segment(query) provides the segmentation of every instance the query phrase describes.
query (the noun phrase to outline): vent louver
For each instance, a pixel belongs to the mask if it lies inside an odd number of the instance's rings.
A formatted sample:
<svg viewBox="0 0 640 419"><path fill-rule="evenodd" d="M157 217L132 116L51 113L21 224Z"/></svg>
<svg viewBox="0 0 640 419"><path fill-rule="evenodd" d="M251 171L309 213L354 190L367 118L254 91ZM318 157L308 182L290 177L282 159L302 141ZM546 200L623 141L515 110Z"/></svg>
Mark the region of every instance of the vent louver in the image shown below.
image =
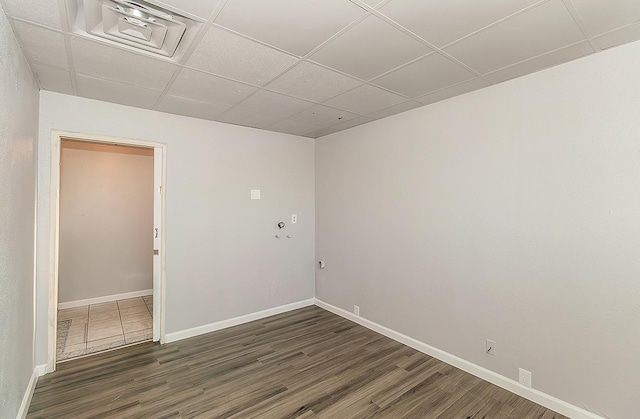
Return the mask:
<svg viewBox="0 0 640 419"><path fill-rule="evenodd" d="M75 21L76 31L95 36L169 58L173 57L181 43L190 38L189 34L200 24L191 19L141 0L74 0L71 10L71 21Z"/></svg>

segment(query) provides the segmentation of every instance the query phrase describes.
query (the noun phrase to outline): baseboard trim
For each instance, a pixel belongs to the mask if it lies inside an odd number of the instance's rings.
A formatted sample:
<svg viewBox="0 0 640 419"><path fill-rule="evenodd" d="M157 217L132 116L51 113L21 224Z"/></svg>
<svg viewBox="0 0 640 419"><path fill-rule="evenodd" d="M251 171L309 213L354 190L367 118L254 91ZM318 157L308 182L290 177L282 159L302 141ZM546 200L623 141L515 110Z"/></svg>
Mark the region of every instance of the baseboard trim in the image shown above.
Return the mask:
<svg viewBox="0 0 640 419"><path fill-rule="evenodd" d="M602 417L535 389L523 386L520 383L475 364L427 344L366 319L341 308L332 305L316 298L315 305L354 322L383 335L471 374L511 392L573 419L603 419Z"/></svg>
<svg viewBox="0 0 640 419"><path fill-rule="evenodd" d="M37 366L33 371L26 390L21 403L18 413L16 417L18 419L22 419L26 418L32 398L37 382L39 376Z"/></svg>
<svg viewBox="0 0 640 419"><path fill-rule="evenodd" d="M297 309L314 305L315 299L308 299L260 311L221 321L200 326L176 332L166 333L165 342L168 343L173 342L188 338L242 324L274 315Z"/></svg>
<svg viewBox="0 0 640 419"><path fill-rule="evenodd" d="M36 369L38 377L42 376L48 373L47 368L47 364L43 364L39 365L36 365Z"/></svg>
<svg viewBox="0 0 640 419"><path fill-rule="evenodd" d="M139 297L153 295L153 289L149 289L145 290L131 292L98 297L86 299L67 302L58 303L58 309L65 309L78 307L92 304L96 304L114 301L124 299L134 298Z"/></svg>

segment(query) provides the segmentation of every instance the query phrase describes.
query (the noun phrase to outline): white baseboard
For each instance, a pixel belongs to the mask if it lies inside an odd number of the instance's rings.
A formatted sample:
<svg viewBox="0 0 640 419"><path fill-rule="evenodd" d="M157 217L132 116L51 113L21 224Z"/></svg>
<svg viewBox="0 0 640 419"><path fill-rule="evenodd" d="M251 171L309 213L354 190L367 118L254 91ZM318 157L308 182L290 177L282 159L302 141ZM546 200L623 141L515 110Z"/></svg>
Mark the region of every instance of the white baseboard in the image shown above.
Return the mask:
<svg viewBox="0 0 640 419"><path fill-rule="evenodd" d="M47 364L42 364L40 365L36 365L36 369L38 377L45 375L47 372Z"/></svg>
<svg viewBox="0 0 640 419"><path fill-rule="evenodd" d="M257 320L274 315L301 308L314 305L315 299L308 299L257 312L252 313L237 317L184 330L176 332L166 333L165 342L168 343L215 331Z"/></svg>
<svg viewBox="0 0 640 419"><path fill-rule="evenodd" d="M114 301L119 300L139 297L153 295L153 289L144 290L125 293L92 298L67 302L58 303L58 309L65 309L78 307L92 304L96 304Z"/></svg>
<svg viewBox="0 0 640 419"><path fill-rule="evenodd" d="M26 418L38 378L38 370L36 366L33 371L26 390L24 395L18 412L16 418L18 419L22 419Z"/></svg>
<svg viewBox="0 0 640 419"><path fill-rule="evenodd" d="M354 322L383 335L471 374L511 392L568 417L575 419L604 419L598 415L537 390L521 385L520 383L487 369L398 332L354 314L348 311L332 305L315 298L315 305Z"/></svg>

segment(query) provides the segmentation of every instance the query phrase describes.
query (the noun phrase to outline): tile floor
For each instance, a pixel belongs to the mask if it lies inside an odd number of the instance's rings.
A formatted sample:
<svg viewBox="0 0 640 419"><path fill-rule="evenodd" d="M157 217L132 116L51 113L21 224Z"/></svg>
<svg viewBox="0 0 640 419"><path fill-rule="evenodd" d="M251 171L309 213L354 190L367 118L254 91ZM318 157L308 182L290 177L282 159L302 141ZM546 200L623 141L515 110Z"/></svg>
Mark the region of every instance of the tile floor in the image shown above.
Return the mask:
<svg viewBox="0 0 640 419"><path fill-rule="evenodd" d="M152 340L152 323L153 303L152 296L141 297L79 307L67 309L58 310L57 360L61 361L130 344Z"/></svg>

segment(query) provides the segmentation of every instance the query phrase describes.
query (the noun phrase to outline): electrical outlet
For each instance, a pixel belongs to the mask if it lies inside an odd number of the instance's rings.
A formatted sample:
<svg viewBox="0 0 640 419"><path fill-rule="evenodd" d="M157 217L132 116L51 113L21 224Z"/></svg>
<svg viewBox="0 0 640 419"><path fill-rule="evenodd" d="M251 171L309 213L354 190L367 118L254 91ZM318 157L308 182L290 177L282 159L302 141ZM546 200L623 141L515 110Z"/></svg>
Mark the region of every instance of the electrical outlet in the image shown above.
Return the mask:
<svg viewBox="0 0 640 419"><path fill-rule="evenodd" d="M354 305L354 313L356 316L360 316L360 307L358 305Z"/></svg>
<svg viewBox="0 0 640 419"><path fill-rule="evenodd" d="M496 343L495 341L490 339L486 339L486 353L490 355L495 356L496 354Z"/></svg>
<svg viewBox="0 0 640 419"><path fill-rule="evenodd" d="M529 371L519 368L519 383L527 387L531 388L532 386L532 373Z"/></svg>
<svg viewBox="0 0 640 419"><path fill-rule="evenodd" d="M298 214L292 214L291 217L291 222L292 224L296 224L298 220L297 215Z"/></svg>

